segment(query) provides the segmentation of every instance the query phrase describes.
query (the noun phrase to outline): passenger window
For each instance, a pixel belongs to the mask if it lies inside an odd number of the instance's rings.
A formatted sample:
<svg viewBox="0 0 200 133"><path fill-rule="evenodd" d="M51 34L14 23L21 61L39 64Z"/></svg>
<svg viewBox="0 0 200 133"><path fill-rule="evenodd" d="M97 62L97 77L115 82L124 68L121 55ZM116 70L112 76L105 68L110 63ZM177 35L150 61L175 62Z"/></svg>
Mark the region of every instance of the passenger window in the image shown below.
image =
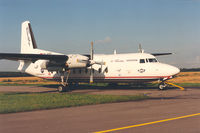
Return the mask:
<svg viewBox="0 0 200 133"><path fill-rule="evenodd" d="M73 70L73 74L77 73L76 72L74 68Z"/></svg>
<svg viewBox="0 0 200 133"><path fill-rule="evenodd" d="M85 73L87 74L88 73L88 69L85 69Z"/></svg>
<svg viewBox="0 0 200 133"><path fill-rule="evenodd" d="M140 59L140 63L145 63L145 59Z"/></svg>

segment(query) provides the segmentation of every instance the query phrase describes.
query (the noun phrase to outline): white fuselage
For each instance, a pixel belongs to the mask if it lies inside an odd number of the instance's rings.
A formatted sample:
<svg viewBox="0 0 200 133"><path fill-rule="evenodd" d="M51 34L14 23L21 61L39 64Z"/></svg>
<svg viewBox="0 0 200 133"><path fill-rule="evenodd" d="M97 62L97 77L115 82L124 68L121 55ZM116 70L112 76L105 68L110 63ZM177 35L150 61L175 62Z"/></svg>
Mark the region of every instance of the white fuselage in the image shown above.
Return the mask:
<svg viewBox="0 0 200 133"><path fill-rule="evenodd" d="M103 65L95 64L93 65L94 73L94 82L132 82L136 81L137 82L141 81L143 82L157 80L168 79L175 75L179 73L180 71L179 69L173 66L161 63L159 63L153 55L145 53L130 53L126 54L108 54L94 55L94 60L97 61L106 63ZM60 80L60 73L55 71L50 71L41 69L41 63L45 60L39 60L31 64L26 67L25 67L24 71L32 75L43 78L47 79L51 79ZM70 69L69 82L89 82L90 76L90 67L86 68L78 68ZM35 49L34 53L47 54L59 54L47 51L39 50L40 49Z"/></svg>

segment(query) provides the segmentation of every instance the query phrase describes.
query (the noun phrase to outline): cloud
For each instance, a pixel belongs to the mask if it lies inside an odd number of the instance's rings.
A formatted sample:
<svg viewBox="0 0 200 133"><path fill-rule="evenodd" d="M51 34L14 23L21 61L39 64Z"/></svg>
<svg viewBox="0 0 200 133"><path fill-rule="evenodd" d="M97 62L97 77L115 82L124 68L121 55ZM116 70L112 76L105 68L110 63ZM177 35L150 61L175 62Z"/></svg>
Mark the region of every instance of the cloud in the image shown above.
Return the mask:
<svg viewBox="0 0 200 133"><path fill-rule="evenodd" d="M95 40L95 43L98 44L111 43L112 41L112 40L108 35L107 38L106 36L104 40Z"/></svg>

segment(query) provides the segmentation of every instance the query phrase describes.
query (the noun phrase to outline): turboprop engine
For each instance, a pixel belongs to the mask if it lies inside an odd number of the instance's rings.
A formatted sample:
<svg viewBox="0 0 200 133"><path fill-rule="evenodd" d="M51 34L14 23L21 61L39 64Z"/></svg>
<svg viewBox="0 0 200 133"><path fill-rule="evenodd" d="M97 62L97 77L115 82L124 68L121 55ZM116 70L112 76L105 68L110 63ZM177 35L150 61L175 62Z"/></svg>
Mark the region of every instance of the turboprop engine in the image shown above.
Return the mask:
<svg viewBox="0 0 200 133"><path fill-rule="evenodd" d="M72 55L68 55L68 60L64 61L63 60L61 61L59 60L55 62L56 61L46 60L42 61L41 65L39 66L43 69L46 69L50 71L55 71L62 70L64 68L68 69L73 68L83 68L88 66L89 58L86 56L81 55L77 54L70 54Z"/></svg>
<svg viewBox="0 0 200 133"><path fill-rule="evenodd" d="M81 55L77 54L72 54L67 56L69 57L65 64L66 67L69 68L82 68L87 67L89 60L90 59L86 56Z"/></svg>

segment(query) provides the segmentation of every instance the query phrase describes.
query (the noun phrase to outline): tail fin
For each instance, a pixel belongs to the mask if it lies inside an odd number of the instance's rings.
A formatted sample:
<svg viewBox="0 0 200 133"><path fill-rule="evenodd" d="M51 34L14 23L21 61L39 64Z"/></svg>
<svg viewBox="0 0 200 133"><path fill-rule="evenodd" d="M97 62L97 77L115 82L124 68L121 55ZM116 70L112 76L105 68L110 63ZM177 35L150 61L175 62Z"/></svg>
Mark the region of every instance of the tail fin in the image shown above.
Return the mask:
<svg viewBox="0 0 200 133"><path fill-rule="evenodd" d="M26 21L22 23L21 36L21 53L33 53L33 49L36 49L37 47L37 46L33 33L31 26L29 21Z"/></svg>

